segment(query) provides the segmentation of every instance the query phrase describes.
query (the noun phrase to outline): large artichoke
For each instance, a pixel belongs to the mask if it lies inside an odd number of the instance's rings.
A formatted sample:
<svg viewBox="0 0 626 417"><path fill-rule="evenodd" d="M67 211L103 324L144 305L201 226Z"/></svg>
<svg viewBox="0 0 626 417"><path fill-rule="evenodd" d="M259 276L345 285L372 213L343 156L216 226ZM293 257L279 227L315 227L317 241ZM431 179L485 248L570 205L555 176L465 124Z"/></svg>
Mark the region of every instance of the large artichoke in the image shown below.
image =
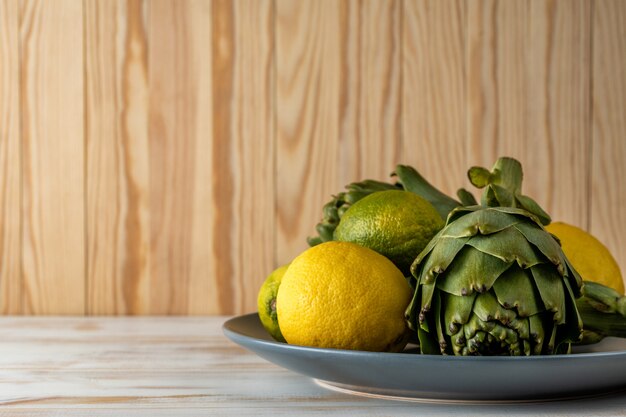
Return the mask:
<svg viewBox="0 0 626 417"><path fill-rule="evenodd" d="M582 322L574 302L581 294L582 280L564 255L557 240L544 230L539 219L528 211L519 208L473 206L454 209L450 214L446 225L432 240L412 265L414 296L407 310L408 325L417 332L422 353L466 355L535 355L569 352L571 343L581 340Z"/></svg>

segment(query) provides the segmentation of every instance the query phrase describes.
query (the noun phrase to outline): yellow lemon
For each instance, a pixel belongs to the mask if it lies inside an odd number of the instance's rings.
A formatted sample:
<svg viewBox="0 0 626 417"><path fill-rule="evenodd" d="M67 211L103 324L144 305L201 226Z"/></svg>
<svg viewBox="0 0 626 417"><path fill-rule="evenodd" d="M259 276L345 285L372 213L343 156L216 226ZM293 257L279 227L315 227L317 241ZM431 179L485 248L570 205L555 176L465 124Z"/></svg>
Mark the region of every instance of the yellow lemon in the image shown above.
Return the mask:
<svg viewBox="0 0 626 417"><path fill-rule="evenodd" d="M561 242L563 251L574 267L579 273L584 280L596 282L612 288L623 294L624 292L624 283L619 266L607 248L595 237L583 230L575 226L561 222L555 222L546 226L546 230L558 237Z"/></svg>
<svg viewBox="0 0 626 417"><path fill-rule="evenodd" d="M288 343L316 347L373 351L401 351L406 344L409 335L404 316L404 312L410 300L411 290L402 273L385 257L370 249L348 242L329 241L310 248L294 259L283 277L277 298L277 310L281 331Z"/></svg>
<svg viewBox="0 0 626 417"><path fill-rule="evenodd" d="M428 201L414 193L398 190L376 192L356 202L343 215L334 233L335 240L351 242L370 248L387 257L408 277L411 264L438 231L443 227L444 223L437 211Z"/></svg>
<svg viewBox="0 0 626 417"><path fill-rule="evenodd" d="M258 314L263 326L275 340L285 342L279 326L276 310L276 297L283 277L289 265L283 265L272 272L265 280L259 291L257 300Z"/></svg>

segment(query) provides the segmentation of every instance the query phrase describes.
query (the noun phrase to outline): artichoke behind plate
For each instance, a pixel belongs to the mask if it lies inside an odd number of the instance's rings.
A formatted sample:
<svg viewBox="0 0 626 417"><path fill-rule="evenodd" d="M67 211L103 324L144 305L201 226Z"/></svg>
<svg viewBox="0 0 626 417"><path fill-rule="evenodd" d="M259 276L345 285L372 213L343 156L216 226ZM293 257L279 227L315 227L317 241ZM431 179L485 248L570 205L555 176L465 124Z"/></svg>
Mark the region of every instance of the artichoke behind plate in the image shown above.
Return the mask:
<svg viewBox="0 0 626 417"><path fill-rule="evenodd" d="M422 353L465 355L530 355L564 353L570 351L570 345L581 338L582 323L574 300L580 296L582 280L567 260L558 243L541 225L539 219L526 210L507 207L490 207L474 206L455 209L448 218L446 225L417 258L412 267L413 278L411 282L416 291L406 313L409 326L418 333Z"/></svg>

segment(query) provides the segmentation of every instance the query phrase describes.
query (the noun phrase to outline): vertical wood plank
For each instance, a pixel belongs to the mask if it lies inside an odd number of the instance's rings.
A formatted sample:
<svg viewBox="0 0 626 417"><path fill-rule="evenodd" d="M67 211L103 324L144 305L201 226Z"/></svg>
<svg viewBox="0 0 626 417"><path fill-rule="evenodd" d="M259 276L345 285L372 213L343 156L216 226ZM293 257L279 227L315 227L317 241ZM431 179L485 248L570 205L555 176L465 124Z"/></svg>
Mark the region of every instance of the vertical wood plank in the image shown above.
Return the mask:
<svg viewBox="0 0 626 417"><path fill-rule="evenodd" d="M214 207L212 244L215 273L211 282L211 297L219 301L206 311L227 314L256 311L258 290L266 276L275 266L275 143L274 120L275 116L274 95L274 9L272 0L214 0L213 9L212 55L213 99L213 171L207 175L213 176L212 202Z"/></svg>
<svg viewBox="0 0 626 417"><path fill-rule="evenodd" d="M443 191L453 195L463 184L467 168L466 145L466 38L466 3L460 0L426 0L422 1L408 1L404 2L403 45L403 162L414 166L431 182Z"/></svg>
<svg viewBox="0 0 626 417"><path fill-rule="evenodd" d="M593 22L593 113L592 122L593 130L591 206L591 232L606 244L619 263L624 276L626 279L626 240L623 226L626 222L626 138L626 81L624 77L626 67L626 3L618 0L594 1Z"/></svg>
<svg viewBox="0 0 626 417"><path fill-rule="evenodd" d="M27 313L40 314L84 314L85 249L84 207L83 80L83 15L82 2L63 0L52 2L23 0L21 4L20 16L21 78L21 104L23 156L23 256L24 308Z"/></svg>
<svg viewBox="0 0 626 417"><path fill-rule="evenodd" d="M528 138L529 128L527 101L529 82L529 65L531 45L530 32L530 1L501 2L496 0L469 0L468 5L468 93L467 106L469 115L468 122L469 162L473 165L491 166L499 156L512 156L521 159Z"/></svg>
<svg viewBox="0 0 626 417"><path fill-rule="evenodd" d="M147 41L147 3L137 0L126 1L122 0L110 1L88 0L84 2L85 14L85 106L87 173L87 314L140 314L149 312L149 258L150 252L149 215L148 138L148 74Z"/></svg>
<svg viewBox="0 0 626 417"><path fill-rule="evenodd" d="M527 100L530 128L523 159L527 164L528 179L525 183L526 192L535 197L552 216L554 220L559 220L587 228L590 208L590 194L588 178L591 174L590 150L591 140L590 106L591 82L591 2L585 0L567 1L549 1L531 0L531 41L530 74L532 82L528 87L529 94Z"/></svg>
<svg viewBox="0 0 626 417"><path fill-rule="evenodd" d="M513 156L521 161L527 174L524 183L525 193L535 198L555 219L587 227L589 191L586 185L590 167L588 153L590 137L589 111L590 77L589 66L590 42L590 3L585 1L525 1L511 2L474 0L468 3L468 76L469 84L467 104L469 114L468 133L469 165L491 166L499 156Z"/></svg>
<svg viewBox="0 0 626 417"><path fill-rule="evenodd" d="M277 179L276 191L277 229L277 259L279 264L288 263L306 247L306 235L313 232L315 224L321 216L321 207L331 194L338 192L343 185L338 182L338 150L340 92L342 76L340 38L342 31L341 4L332 0L305 2L290 0L276 0L276 55Z"/></svg>
<svg viewBox="0 0 626 417"><path fill-rule="evenodd" d="M341 2L340 17L342 23L339 35L341 74L339 111L338 188L331 193L338 193L344 185L367 178L389 180L389 175L401 157L402 123L401 113L402 103L402 2L398 0L385 0L369 2L350 0Z"/></svg>
<svg viewBox="0 0 626 417"><path fill-rule="evenodd" d="M19 110L20 106L19 69L19 16L17 0L0 1L0 314L17 314L21 312L21 207L21 147Z"/></svg>
<svg viewBox="0 0 626 417"><path fill-rule="evenodd" d="M210 76L211 36L211 2L191 1L160 1L151 3L149 42L149 109L150 243L150 290L149 311L153 314L186 314L196 298L208 312L217 312L209 308L210 250L211 227L207 213L209 206L201 207L197 200L205 201L210 190L211 138Z"/></svg>
<svg viewBox="0 0 626 417"><path fill-rule="evenodd" d="M277 4L276 38L277 52L277 220L277 263L286 263L307 247L305 237L314 233L314 226L321 216L321 206L348 183L368 178L386 180L401 156L402 130L401 118L402 100L402 2L398 0L363 2L355 0L310 2L279 0Z"/></svg>

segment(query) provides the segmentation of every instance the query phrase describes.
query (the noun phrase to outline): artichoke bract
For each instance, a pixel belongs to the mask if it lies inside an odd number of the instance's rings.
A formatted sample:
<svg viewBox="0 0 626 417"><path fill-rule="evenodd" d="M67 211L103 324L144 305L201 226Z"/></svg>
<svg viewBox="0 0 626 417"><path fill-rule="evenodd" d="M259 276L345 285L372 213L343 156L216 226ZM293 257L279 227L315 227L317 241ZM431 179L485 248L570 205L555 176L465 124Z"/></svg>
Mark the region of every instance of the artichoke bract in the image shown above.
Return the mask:
<svg viewBox="0 0 626 417"><path fill-rule="evenodd" d="M563 253L557 240L544 230L538 217L522 208L471 206L456 208L450 213L445 226L431 241L415 260L411 268L411 284L415 290L413 298L405 313L410 328L417 332L422 353L458 355L530 355L568 353L572 344L581 339L582 323L575 301L581 294L582 281Z"/></svg>

